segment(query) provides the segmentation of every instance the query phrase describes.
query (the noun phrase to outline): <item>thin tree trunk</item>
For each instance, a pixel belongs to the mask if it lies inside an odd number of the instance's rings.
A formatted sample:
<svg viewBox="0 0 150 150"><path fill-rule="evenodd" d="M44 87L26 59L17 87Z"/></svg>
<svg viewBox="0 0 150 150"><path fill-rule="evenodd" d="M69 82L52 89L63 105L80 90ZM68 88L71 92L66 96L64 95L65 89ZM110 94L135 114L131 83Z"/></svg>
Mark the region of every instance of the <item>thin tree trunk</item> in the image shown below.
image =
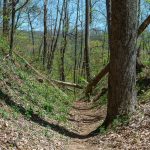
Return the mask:
<svg viewBox="0 0 150 150"><path fill-rule="evenodd" d="M38 54L39 60L40 58L43 45L43 38L42 36L41 42L39 46L39 48L38 52L39 50Z"/></svg>
<svg viewBox="0 0 150 150"><path fill-rule="evenodd" d="M15 1L17 0L12 0L11 7L12 8L11 13L11 22L12 20L11 27L10 41L10 45L9 54L12 58L13 47L14 41L14 36L15 22L15 16L16 12L22 9L29 1L30 0L26 0L23 4L23 5L20 6L20 7L16 9L16 5L19 3L19 0Z"/></svg>
<svg viewBox="0 0 150 150"><path fill-rule="evenodd" d="M30 15L30 12L28 12L28 18L30 26L31 33L32 45L32 52L34 56L35 54L35 44L34 35L32 23Z"/></svg>
<svg viewBox="0 0 150 150"><path fill-rule="evenodd" d="M90 2L90 7L89 5L90 9L90 16L89 14L90 21L89 21L91 25L92 21L92 0L90 0L89 4Z"/></svg>
<svg viewBox="0 0 150 150"><path fill-rule="evenodd" d="M46 61L47 47L47 0L44 0L44 43L43 56L43 64L44 66Z"/></svg>
<svg viewBox="0 0 150 150"><path fill-rule="evenodd" d="M12 22L11 25L11 29L10 42L10 48L9 53L11 57L12 55L12 53L14 41L14 28L15 22L15 18L16 8L15 10L16 5L15 0L12 0L12 7L11 18Z"/></svg>
<svg viewBox="0 0 150 150"><path fill-rule="evenodd" d="M4 0L3 3L3 36L8 42L9 38L9 26L10 14L9 10L10 11L8 7L8 0Z"/></svg>
<svg viewBox="0 0 150 150"><path fill-rule="evenodd" d="M77 13L75 27L75 44L74 57L75 58L74 61L74 71L73 80L75 84L76 82L76 76L77 70L76 72L77 68L77 47L78 33L78 24L79 10L79 0L77 2Z"/></svg>
<svg viewBox="0 0 150 150"><path fill-rule="evenodd" d="M61 11L59 23L58 31L56 37L56 39L53 46L52 50L51 50L48 64L48 69L51 74L53 64L55 49L56 51L58 41L60 34L61 25L62 21L63 13L65 2L65 0L63 0L62 10Z"/></svg>
<svg viewBox="0 0 150 150"><path fill-rule="evenodd" d="M90 72L89 57L89 39L90 35L89 37L89 31L90 17L90 9L89 11L90 5L90 1L88 0L86 0L86 8L85 6L86 10L85 25L85 42L84 57L84 62L85 64L84 65L86 72L87 81L90 81Z"/></svg>
<svg viewBox="0 0 150 150"><path fill-rule="evenodd" d="M58 0L57 4L57 8L56 19L55 23L53 36L51 41L50 50L48 56L47 69L50 70L50 66L52 54L54 44L55 40L56 32L57 28L58 16L59 12L59 8L60 0Z"/></svg>
<svg viewBox="0 0 150 150"><path fill-rule="evenodd" d="M80 73L78 74L81 76L83 76L83 69L84 71L83 64L83 46L84 38L83 40L84 35L82 27L82 22L81 25L81 31L82 29L81 34L81 43L80 41L81 44L80 49L80 53L79 66Z"/></svg>
<svg viewBox="0 0 150 150"><path fill-rule="evenodd" d="M67 36L69 28L69 22L68 18L69 20L68 15L68 1L66 0L65 3L64 15L63 24L63 30L62 28L63 32L63 40L62 44L63 44L62 48L60 50L61 57L60 72L60 79L61 81L65 81L65 74L64 61L65 57L64 59L65 55L65 53L67 45Z"/></svg>
<svg viewBox="0 0 150 150"><path fill-rule="evenodd" d="M20 18L21 12L21 10L20 10L17 15L16 20L15 26L14 29L14 33L17 29L17 26Z"/></svg>
<svg viewBox="0 0 150 150"><path fill-rule="evenodd" d="M80 51L79 62L78 66L80 73L79 71L79 76L83 76L84 66L83 62L84 64L83 51L84 37L83 21L83 16L81 12L83 11L83 0L81 2L81 8L79 16L82 16L80 18L81 30L81 34L80 47Z"/></svg>

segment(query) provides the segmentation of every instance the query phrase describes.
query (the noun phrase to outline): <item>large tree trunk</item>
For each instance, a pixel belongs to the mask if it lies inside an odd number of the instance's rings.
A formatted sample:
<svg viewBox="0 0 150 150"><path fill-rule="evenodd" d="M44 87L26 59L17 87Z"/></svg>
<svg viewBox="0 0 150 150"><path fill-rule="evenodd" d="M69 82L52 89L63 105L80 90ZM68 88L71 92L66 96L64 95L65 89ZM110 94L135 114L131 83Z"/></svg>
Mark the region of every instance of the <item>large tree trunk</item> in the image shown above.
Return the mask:
<svg viewBox="0 0 150 150"><path fill-rule="evenodd" d="M106 119L104 123L106 126L113 121L113 119L119 116L129 115L129 113L133 112L135 108L136 104L136 94L135 90L136 78L136 52L137 30L137 25L138 21L137 20L138 16L137 11L138 13L138 0L127 0L123 1L117 0L111 0L111 20L110 37L109 39L111 44L110 45L110 62L108 88L108 102L107 115Z"/></svg>

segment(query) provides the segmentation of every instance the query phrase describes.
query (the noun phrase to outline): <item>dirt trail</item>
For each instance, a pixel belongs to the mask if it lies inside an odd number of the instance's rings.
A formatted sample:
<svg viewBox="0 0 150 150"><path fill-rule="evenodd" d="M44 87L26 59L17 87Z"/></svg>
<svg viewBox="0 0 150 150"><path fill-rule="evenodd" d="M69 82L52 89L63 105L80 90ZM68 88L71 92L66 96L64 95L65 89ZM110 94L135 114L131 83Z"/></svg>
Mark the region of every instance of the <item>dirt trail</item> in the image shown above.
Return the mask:
<svg viewBox="0 0 150 150"><path fill-rule="evenodd" d="M31 150L35 149L40 150L44 149L45 150L110 150L115 149L113 150L126 149L149 150L150 148L150 114L149 109L150 111L150 101L143 103L139 104L139 108L138 108L136 113L130 118L130 123L126 126L121 126L114 130L110 130L105 134L101 134L89 138L85 138L81 139L78 135L86 135L97 128L101 123L105 116L106 109L103 107L100 108L98 107L93 108L92 104L85 102L75 102L73 107L70 112L70 116L68 120L70 126L68 127L64 126L69 130L65 130L60 126L56 126L52 128L46 128L40 124L34 121L26 119L23 114L18 114L18 118L14 119L14 110L12 110L8 104L1 100L0 104L0 108L4 110L5 114L3 112L3 118L0 114L0 148L6 150L10 149L23 150ZM60 127L58 131L53 129ZM70 135L74 133L74 137ZM62 132L60 134L60 128ZM69 133L63 134L63 133L67 132ZM6 115L9 114L9 116Z"/></svg>
<svg viewBox="0 0 150 150"><path fill-rule="evenodd" d="M74 130L74 132L76 132L81 135L86 135L88 134L99 126L103 119L104 119L105 115L105 111L103 107L94 107L92 103L85 102L81 101L76 101L73 106L72 109L69 114L69 121L72 125Z"/></svg>
<svg viewBox="0 0 150 150"><path fill-rule="evenodd" d="M86 135L88 134L97 128L102 122L105 117L106 112L106 108L102 107L93 107L95 106L91 103L82 101L76 101L73 106L72 109L69 114L70 117L68 118L69 122L72 125L71 129L72 127L73 132L75 132L81 135ZM94 142L92 142L92 138L88 138L90 139L71 139L66 147L67 150L98 150L97 144L90 144Z"/></svg>
<svg viewBox="0 0 150 150"><path fill-rule="evenodd" d="M106 134L102 135L98 135L95 137L93 137L85 139L70 139L68 143L65 147L65 150L99 150L126 149L148 150L150 149L150 142L149 144L150 138L150 117L149 113L150 107L150 101L147 101L147 102L143 104L139 104L139 107L135 113L130 119L128 126L122 126L118 127L115 131L111 130L106 133ZM74 132L75 132L82 135L90 134L89 133L94 130L100 125L104 118L106 113L106 109L105 107L97 108L92 108L92 104L85 102L83 102L79 101L74 103L74 106L70 112L70 122L73 126Z"/></svg>

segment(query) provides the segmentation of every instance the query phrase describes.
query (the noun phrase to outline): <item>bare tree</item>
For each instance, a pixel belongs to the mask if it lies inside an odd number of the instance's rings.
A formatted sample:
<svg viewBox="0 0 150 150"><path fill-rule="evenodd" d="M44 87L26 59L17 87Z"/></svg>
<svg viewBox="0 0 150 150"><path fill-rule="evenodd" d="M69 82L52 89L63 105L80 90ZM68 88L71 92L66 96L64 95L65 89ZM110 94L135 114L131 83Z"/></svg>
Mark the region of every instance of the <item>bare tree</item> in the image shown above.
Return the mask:
<svg viewBox="0 0 150 150"><path fill-rule="evenodd" d="M6 38L7 42L9 39L9 28L10 14L10 9L8 5L9 5L8 2L8 0L4 0L3 3L3 37Z"/></svg>
<svg viewBox="0 0 150 150"><path fill-rule="evenodd" d="M15 18L16 12L17 12L23 8L29 1L30 0L27 0L23 3L24 4L17 8L16 7L19 2L19 0L12 0L10 6L11 4L11 27L10 42L10 48L9 52L10 56L12 56L13 46L14 40L14 36L15 22Z"/></svg>
<svg viewBox="0 0 150 150"><path fill-rule="evenodd" d="M10 41L10 50L9 53L11 57L12 55L13 46L14 38L14 32L15 18L16 8L17 2L14 0L12 0L12 2L11 7L12 5L11 10L11 28Z"/></svg>
<svg viewBox="0 0 150 150"><path fill-rule="evenodd" d="M33 56L35 53L35 45L34 34L32 22L30 14L30 11L28 11L28 18L31 31L32 43L32 48Z"/></svg>
<svg viewBox="0 0 150 150"><path fill-rule="evenodd" d="M51 73L53 65L54 55L54 54L56 50L59 38L60 34L61 27L63 16L64 9L65 5L65 0L63 0L63 4L61 9L59 22L58 29L57 33L56 34L56 38L53 42L52 46L51 47L51 52L50 50L48 60L47 67L50 73ZM55 28L56 26L54 33L55 31L56 33L57 28L57 23L56 25ZM57 9L59 9L58 6ZM59 4L59 1L58 2ZM59 13L59 10L58 11Z"/></svg>
<svg viewBox="0 0 150 150"><path fill-rule="evenodd" d="M90 38L89 31L90 17L90 0L86 0L86 8L85 6L86 10L85 25L85 42L84 57L84 67L86 71L87 82L88 81L90 81L90 72L89 57L89 36Z"/></svg>
<svg viewBox="0 0 150 150"><path fill-rule="evenodd" d="M46 61L47 47L47 0L44 0L44 43L43 56L43 64L44 66Z"/></svg>
<svg viewBox="0 0 150 150"><path fill-rule="evenodd" d="M77 44L78 38L78 27L79 13L79 0L77 2L77 13L76 17L75 30L75 44L74 57L75 58L74 63L74 78L73 76L74 80L73 78L75 84L76 80L76 76L77 64L77 46L78 42Z"/></svg>
<svg viewBox="0 0 150 150"><path fill-rule="evenodd" d="M67 0L65 0L65 6L64 13L63 26L63 30L62 28L63 34L62 32L63 37L63 41L62 45L63 44L61 49L60 50L61 59L60 70L60 80L65 81L65 69L64 64L65 66L64 61L65 53L67 46L68 43L67 38L68 33L69 29L69 20L68 7L69 3L68 5L69 1Z"/></svg>
<svg viewBox="0 0 150 150"><path fill-rule="evenodd" d="M50 46L50 50L48 52L48 56L47 69L50 70L51 66L50 68L52 54L54 44L55 40L55 37L57 33L57 25L59 14L59 8L60 0L57 0L57 6L56 17L55 21L54 30L52 34L52 38Z"/></svg>

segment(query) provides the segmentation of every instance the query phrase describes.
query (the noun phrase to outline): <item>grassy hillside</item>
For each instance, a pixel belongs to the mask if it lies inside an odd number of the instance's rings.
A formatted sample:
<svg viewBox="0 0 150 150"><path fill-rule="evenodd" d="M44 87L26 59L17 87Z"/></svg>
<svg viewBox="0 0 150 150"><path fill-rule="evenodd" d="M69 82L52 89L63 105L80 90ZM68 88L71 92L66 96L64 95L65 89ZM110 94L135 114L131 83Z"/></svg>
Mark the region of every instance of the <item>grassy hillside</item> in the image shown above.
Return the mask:
<svg viewBox="0 0 150 150"><path fill-rule="evenodd" d="M14 61L12 61L2 53L4 52L0 51L0 83L1 87L0 90L12 98L15 102L20 104L20 105L24 106L27 111L27 117L31 117L30 116L33 112L41 116L42 117L46 117L55 119L61 121L65 121L67 117L67 114L72 102L73 98L72 94L68 92L66 94L62 91L56 87L50 86L52 85L45 81L40 82L40 77L27 67L26 66L23 60L22 60L16 56L14 56ZM6 54L7 50L4 43L3 46L1 41L1 48L5 48L5 52Z"/></svg>

